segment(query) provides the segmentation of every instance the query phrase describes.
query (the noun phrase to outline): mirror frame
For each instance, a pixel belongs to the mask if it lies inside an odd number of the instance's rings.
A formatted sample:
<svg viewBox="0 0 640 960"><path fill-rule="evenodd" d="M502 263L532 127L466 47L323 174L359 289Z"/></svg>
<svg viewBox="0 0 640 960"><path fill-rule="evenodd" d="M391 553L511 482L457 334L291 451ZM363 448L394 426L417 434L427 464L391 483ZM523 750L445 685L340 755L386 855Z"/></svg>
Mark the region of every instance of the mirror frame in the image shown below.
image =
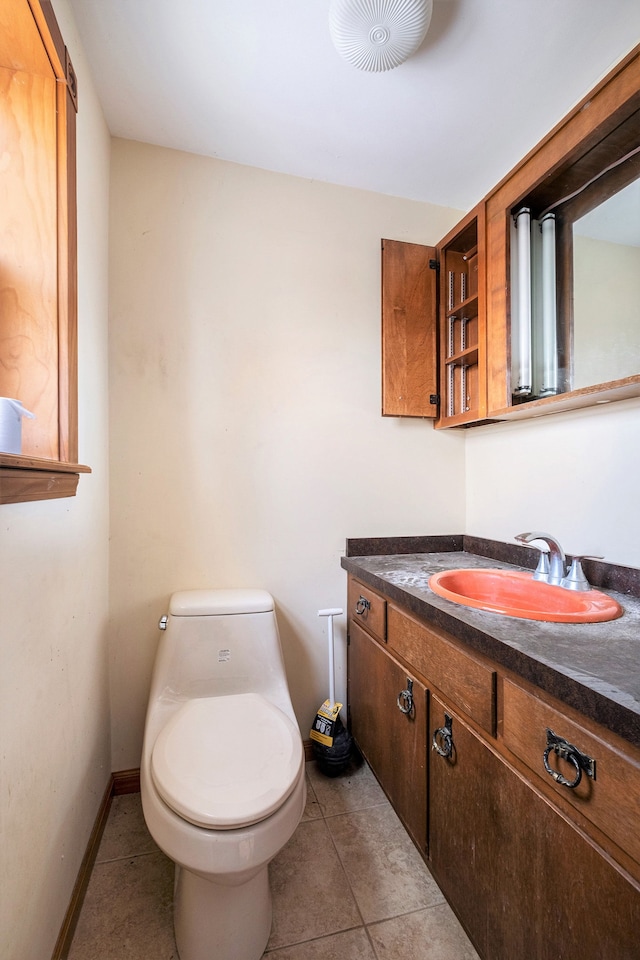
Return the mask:
<svg viewBox="0 0 640 960"><path fill-rule="evenodd" d="M594 176L593 158L601 158L601 171L607 166L608 138L626 122L632 125L631 137L637 135L636 146L640 146L640 122L633 117L640 111L640 43L502 180L486 198L487 290L487 418L491 420L523 419L640 396L640 374L563 393L555 396L532 400L513 405L511 395L510 318L510 219L512 210L534 196L548 205L568 195L574 186L585 182L584 169L590 167L590 176ZM572 266L564 256L564 264L559 266L560 284L559 302L566 316L565 326L570 329L572 318Z"/></svg>

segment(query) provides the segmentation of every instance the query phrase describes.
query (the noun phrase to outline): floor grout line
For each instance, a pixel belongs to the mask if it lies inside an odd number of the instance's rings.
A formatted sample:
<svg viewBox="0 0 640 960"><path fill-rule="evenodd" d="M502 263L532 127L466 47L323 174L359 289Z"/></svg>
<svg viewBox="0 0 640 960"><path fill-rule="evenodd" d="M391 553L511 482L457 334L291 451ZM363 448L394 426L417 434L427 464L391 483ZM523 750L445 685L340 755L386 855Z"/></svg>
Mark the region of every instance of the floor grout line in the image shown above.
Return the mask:
<svg viewBox="0 0 640 960"><path fill-rule="evenodd" d="M319 942L328 938L358 930L365 929L364 924L356 924L330 934L322 934L310 937L306 939L293 942L289 944L283 944L265 952L262 956L269 956L276 953L281 950L288 950L294 947L298 947L308 943Z"/></svg>
<svg viewBox="0 0 640 960"><path fill-rule="evenodd" d="M376 947L376 938L383 944L382 932L374 938L373 931L391 921L401 920L441 906L447 901L443 898L437 902L427 904L366 922L347 868L349 862L354 869L353 856L359 856L359 852L353 853L351 859L345 857L349 851L345 848L342 856L330 825L341 817L348 818L369 811L378 810L388 807L392 815L397 817L386 796L379 800L366 800L362 806L358 805L354 809L349 808L349 803L357 803L358 792L362 787L367 788L368 782L365 775L364 782L354 784L350 781L342 793L338 785L334 793L336 803L343 803L346 808L334 812L334 808L331 793L334 788L320 787L320 795L331 798L325 802L321 802L312 780L307 772L308 800L312 812L319 815L301 819L299 826L305 823L312 823L322 819L330 839L330 846L344 878L345 884L345 904L347 890L355 909L352 916L344 916L344 921L353 921L343 929L315 934L307 938L276 946L264 953L265 960L277 955L279 951L293 951L291 956L306 955L305 945L317 943L347 934L355 935L357 931L363 931L372 958L382 960L382 955ZM94 868L129 861L138 861L140 870L144 873L146 868L142 864L142 858L149 860L162 852L156 845L155 849L124 853L96 860ZM107 951L90 954L96 960L107 957ZM141 835L129 837L138 847L141 839ZM364 943L359 939L362 935L358 933L356 942L364 949ZM298 933L303 935L311 929L300 927ZM119 839L124 842L127 835L125 829ZM324 948L315 946L308 948L315 952ZM352 956L353 945L346 951ZM384 956L387 956L385 947L381 946ZM431 872L425 863L425 868L431 876ZM400 903L394 903L394 907L400 907ZM353 879L357 879L357 870ZM357 769L352 776L357 776ZM114 954L108 952L109 958ZM359 917L359 922L353 922ZM112 843L117 844L112 838Z"/></svg>
<svg viewBox="0 0 640 960"><path fill-rule="evenodd" d="M363 929L375 960L380 960L380 956L377 950L370 931L370 927L383 923L390 919L394 919L416 913L425 908L419 908L388 918L368 923L365 920L342 857L330 829L328 829L332 844L339 862L341 866L350 892L361 920L361 927L355 927L350 929ZM325 822L340 817L379 807L390 806L389 802L386 796L379 802L372 802L353 810L346 810L330 815L325 814L323 806L318 799L314 788L314 796L317 800L320 811ZM305 943L311 941L301 941Z"/></svg>
<svg viewBox="0 0 640 960"><path fill-rule="evenodd" d="M141 857L154 856L162 852L159 847L155 850L149 851L141 851L137 853L130 853L111 857L102 859L96 859L94 866L96 867L102 865L132 859L136 859Z"/></svg>
<svg viewBox="0 0 640 960"><path fill-rule="evenodd" d="M360 906L343 861L333 836L329 827L327 825L327 830L332 844L346 880L347 885L352 897L361 920L361 925L366 929L366 924ZM325 816L325 824L327 819Z"/></svg>
<svg viewBox="0 0 640 960"><path fill-rule="evenodd" d="M388 806L388 801L385 800L378 803L370 803L353 810L344 810L331 814L323 814L324 819L328 820L337 817L347 815L381 807Z"/></svg>

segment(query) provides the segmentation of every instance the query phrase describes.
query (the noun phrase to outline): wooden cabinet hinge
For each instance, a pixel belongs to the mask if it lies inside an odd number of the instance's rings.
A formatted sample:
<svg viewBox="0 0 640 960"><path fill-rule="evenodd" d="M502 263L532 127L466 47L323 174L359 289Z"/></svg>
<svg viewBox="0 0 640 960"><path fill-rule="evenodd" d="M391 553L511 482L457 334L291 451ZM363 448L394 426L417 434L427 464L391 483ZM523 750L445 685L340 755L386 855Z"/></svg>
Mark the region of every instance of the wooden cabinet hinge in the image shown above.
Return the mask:
<svg viewBox="0 0 640 960"><path fill-rule="evenodd" d="M78 112L78 92L77 77L67 48L65 46L65 72L67 84L72 103L76 112Z"/></svg>

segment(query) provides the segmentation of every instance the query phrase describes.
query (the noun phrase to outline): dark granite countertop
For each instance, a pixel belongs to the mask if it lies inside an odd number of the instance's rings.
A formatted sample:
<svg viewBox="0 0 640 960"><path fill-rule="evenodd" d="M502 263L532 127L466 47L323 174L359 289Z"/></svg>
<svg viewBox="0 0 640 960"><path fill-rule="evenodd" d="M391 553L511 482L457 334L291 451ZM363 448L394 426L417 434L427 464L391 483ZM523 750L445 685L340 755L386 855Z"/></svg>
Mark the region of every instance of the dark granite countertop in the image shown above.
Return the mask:
<svg viewBox="0 0 640 960"><path fill-rule="evenodd" d="M640 747L640 570L599 563L584 564L591 584L614 596L625 610L618 620L595 624L561 624L518 619L459 605L434 594L427 584L431 575L442 570L471 567L533 569L537 559L537 550L455 535L445 537L403 538L347 540L347 555L341 559L343 568L432 625L439 628L597 722Z"/></svg>

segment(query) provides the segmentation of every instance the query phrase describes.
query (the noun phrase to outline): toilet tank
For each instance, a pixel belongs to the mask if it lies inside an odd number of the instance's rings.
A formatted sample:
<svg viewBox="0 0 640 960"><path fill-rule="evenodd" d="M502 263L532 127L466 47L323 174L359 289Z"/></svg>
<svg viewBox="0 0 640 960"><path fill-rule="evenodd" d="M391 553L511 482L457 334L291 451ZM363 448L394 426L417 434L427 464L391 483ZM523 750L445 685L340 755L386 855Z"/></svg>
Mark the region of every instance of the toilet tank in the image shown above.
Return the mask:
<svg viewBox="0 0 640 960"><path fill-rule="evenodd" d="M266 590L192 590L172 594L168 614L157 652L150 699L177 700L251 692L262 694L288 713L292 713L273 599Z"/></svg>
<svg viewBox="0 0 640 960"><path fill-rule="evenodd" d="M272 597L267 591L258 589L231 589L207 590L203 589L177 592L170 597L169 615L184 617L238 615L251 614L274 611L274 602Z"/></svg>

